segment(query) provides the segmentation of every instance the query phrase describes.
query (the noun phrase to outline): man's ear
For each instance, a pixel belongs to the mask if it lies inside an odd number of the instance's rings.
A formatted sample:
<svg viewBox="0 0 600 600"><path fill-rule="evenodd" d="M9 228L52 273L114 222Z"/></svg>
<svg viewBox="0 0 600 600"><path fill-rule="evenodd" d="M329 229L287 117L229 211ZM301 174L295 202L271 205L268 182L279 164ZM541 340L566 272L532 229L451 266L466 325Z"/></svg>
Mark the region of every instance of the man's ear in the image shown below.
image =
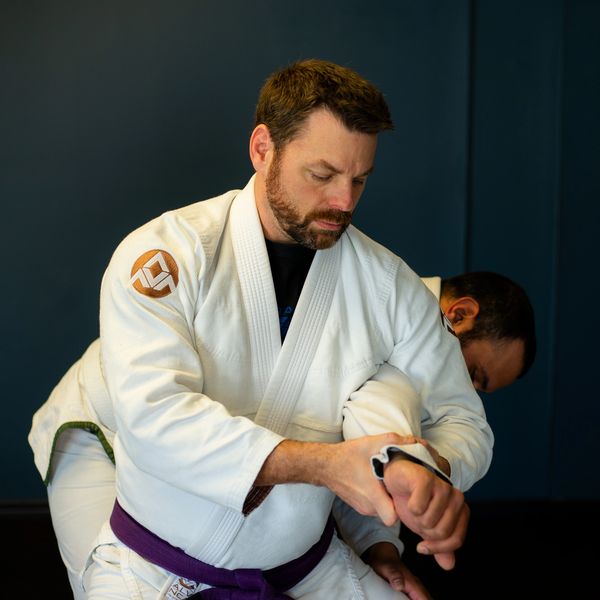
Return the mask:
<svg viewBox="0 0 600 600"><path fill-rule="evenodd" d="M264 124L259 124L253 131L250 137L249 144L249 150L250 158L256 172L264 174L270 162L273 148L273 144L268 127Z"/></svg>
<svg viewBox="0 0 600 600"><path fill-rule="evenodd" d="M479 303L473 297L465 296L460 298L447 301L442 308L450 321L456 334L459 334L470 330L473 328L476 318L479 313Z"/></svg>

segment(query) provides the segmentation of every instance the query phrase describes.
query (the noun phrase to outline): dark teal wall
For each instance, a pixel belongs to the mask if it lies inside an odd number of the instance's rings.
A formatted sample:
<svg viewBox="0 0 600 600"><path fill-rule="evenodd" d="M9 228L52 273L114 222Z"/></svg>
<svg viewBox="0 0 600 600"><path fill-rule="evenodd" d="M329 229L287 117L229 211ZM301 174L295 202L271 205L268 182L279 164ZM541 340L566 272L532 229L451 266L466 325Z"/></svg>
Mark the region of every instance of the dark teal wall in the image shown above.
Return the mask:
<svg viewBox="0 0 600 600"><path fill-rule="evenodd" d="M600 3L588 0L494 2L490 0L473 3L474 39L472 58L471 184L467 268L472 269L489 268L503 272L526 285L535 307L539 342L538 360L530 374L511 388L495 393L485 404L496 435L495 460L487 477L471 492L474 497L497 498L599 499L600 481L591 461L599 430L600 404L593 378L599 358L595 340L600 332L593 305L600 292L594 272L599 256L593 240L600 221L598 204L600 180L600 45L597 34L600 26Z"/></svg>
<svg viewBox="0 0 600 600"><path fill-rule="evenodd" d="M554 496L567 498L575 496L597 499L600 495L600 477L592 462L597 446L600 424L600 396L595 385L600 356L598 341L600 337L600 324L596 314L600 285L596 272L599 262L598 239L600 224L600 35L600 3L587 0L568 4L565 17L565 34L561 171L561 201L557 215L556 291L557 313L554 321L556 342L554 369L551 374L555 395L555 411L552 422L553 450L551 492Z"/></svg>
<svg viewBox="0 0 600 600"><path fill-rule="evenodd" d="M494 393L485 403L496 437L495 461L487 478L473 491L473 495L537 498L552 495L554 441L551 430L556 408L556 399L552 374L555 369L554 351L557 317L555 293L557 283L556 262L561 176L562 65L564 15L562 2L555 0L528 1L510 0L501 3L488 0L474 4L474 37L472 59L472 100L469 227L467 269L490 269L506 274L525 286L535 307L538 335L538 353L535 366L527 376L511 388Z"/></svg>
<svg viewBox="0 0 600 600"><path fill-rule="evenodd" d="M396 131L382 136L376 168L356 217L357 225L404 257L422 275L451 275L467 269L494 269L513 277L528 289L537 313L541 352L531 373L512 387L484 399L497 438L496 455L490 474L469 493L474 499L543 498L599 498L600 480L594 473L593 450L600 410L593 381L599 325L587 305L598 296L593 241L598 219L599 45L600 3L588 1L453 1L393 0L372 4L354 0L327 2L308 0L301 3L221 1L15 2L0 0L0 191L4 220L1 248L6 267L0 308L3 336L1 384L6 420L0 443L2 487L0 501L45 497L26 439L32 415L65 370L97 334L98 288L103 270L116 243L133 228L162 211L243 185L251 173L246 147L257 92L266 74L296 58L319 56L353 67L384 89L396 121Z"/></svg>

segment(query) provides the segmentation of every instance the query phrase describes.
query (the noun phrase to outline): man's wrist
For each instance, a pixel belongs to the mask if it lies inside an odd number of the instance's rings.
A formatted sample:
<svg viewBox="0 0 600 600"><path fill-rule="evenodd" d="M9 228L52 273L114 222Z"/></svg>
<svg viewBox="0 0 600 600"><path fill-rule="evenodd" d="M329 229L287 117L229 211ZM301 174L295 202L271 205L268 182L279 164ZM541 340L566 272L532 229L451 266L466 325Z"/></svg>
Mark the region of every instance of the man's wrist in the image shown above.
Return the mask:
<svg viewBox="0 0 600 600"><path fill-rule="evenodd" d="M326 485L326 474L330 461L330 456L334 451L333 445L314 442L308 442L285 439L278 444L267 458L255 481L256 486L267 486L290 483L306 483L314 485Z"/></svg>
<svg viewBox="0 0 600 600"><path fill-rule="evenodd" d="M384 541L373 543L367 550L366 550L361 554L361 559L368 564L376 555L379 558L385 557L389 559L395 558L400 559L400 553L397 547L390 542Z"/></svg>

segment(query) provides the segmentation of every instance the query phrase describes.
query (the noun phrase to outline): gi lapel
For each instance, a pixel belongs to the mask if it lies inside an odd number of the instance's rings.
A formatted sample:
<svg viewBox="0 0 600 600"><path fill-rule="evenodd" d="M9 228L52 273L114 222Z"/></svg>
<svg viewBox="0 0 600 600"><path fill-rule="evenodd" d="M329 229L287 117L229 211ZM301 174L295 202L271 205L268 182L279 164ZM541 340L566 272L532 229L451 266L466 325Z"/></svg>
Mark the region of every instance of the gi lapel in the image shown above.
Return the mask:
<svg viewBox="0 0 600 600"><path fill-rule="evenodd" d="M258 377L261 392L265 391L273 369L281 344L277 306L270 266L263 233L255 203L253 189L254 176L241 193L234 199L231 210L231 222L232 240L237 268L249 330L251 349L252 370Z"/></svg>
<svg viewBox="0 0 600 600"><path fill-rule="evenodd" d="M254 199L253 187L254 176L246 186L233 200L230 211L230 221L232 245L243 298L243 307L248 325L251 368L258 378L260 393L265 391L281 345L278 314L276 300L265 242ZM229 509L222 509L220 516L219 530L205 547L205 559L210 564L217 562L232 542L244 523L246 511L242 513ZM248 494L251 498L256 489L260 490L265 489L267 494L270 488L255 488Z"/></svg>
<svg viewBox="0 0 600 600"><path fill-rule="evenodd" d="M264 394L255 419L256 423L283 435L292 416L305 378L323 331L337 280L341 255L340 242L327 250L317 252L306 280L283 345L280 340L279 318L268 256L253 194L253 178L233 202L231 215L233 244L249 326L253 366L259 377Z"/></svg>
<svg viewBox="0 0 600 600"><path fill-rule="evenodd" d="M304 285L282 348L270 378L268 386L258 411L255 422L283 436L288 424L292 417L304 382L321 337L329 311L334 290L336 285L340 259L340 243L329 249L317 252Z"/></svg>

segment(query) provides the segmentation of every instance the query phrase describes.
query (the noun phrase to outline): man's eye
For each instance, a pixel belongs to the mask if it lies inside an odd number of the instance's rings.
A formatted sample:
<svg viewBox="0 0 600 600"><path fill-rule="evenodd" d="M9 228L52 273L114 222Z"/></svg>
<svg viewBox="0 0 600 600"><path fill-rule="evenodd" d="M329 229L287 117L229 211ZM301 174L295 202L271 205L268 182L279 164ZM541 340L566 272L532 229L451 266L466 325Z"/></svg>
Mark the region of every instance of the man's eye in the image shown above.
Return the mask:
<svg viewBox="0 0 600 600"><path fill-rule="evenodd" d="M365 185L366 181L365 179L354 179L352 184L358 187L361 187Z"/></svg>
<svg viewBox="0 0 600 600"><path fill-rule="evenodd" d="M330 180L331 179L331 175L322 175L312 172L311 174L313 179L320 182L325 182Z"/></svg>

